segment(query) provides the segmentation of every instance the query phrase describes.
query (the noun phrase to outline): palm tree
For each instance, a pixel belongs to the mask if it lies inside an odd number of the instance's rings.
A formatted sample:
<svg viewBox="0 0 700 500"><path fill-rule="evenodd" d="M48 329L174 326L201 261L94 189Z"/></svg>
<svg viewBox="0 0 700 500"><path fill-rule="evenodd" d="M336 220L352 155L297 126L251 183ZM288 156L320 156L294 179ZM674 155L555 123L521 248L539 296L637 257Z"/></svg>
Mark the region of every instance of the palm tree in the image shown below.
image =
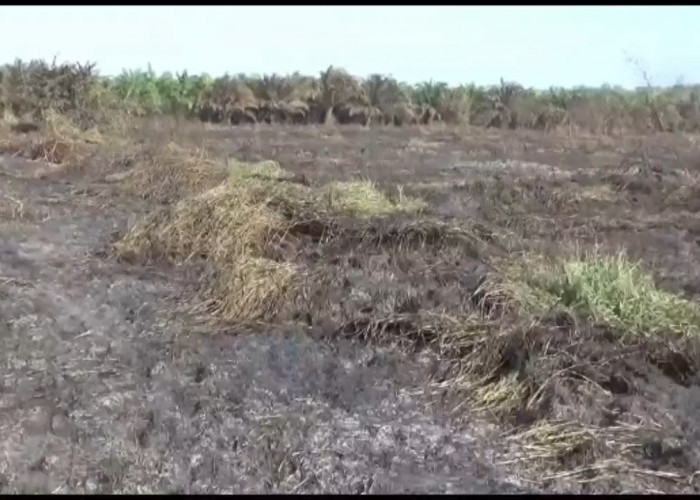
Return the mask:
<svg viewBox="0 0 700 500"><path fill-rule="evenodd" d="M492 127L500 127L504 125L513 126L512 120L513 116L512 111L512 106L515 99L524 92L523 86L515 82L506 82L502 77L499 86L492 87L488 93L488 99L490 103L492 112L492 118L487 126Z"/></svg>
<svg viewBox="0 0 700 500"><path fill-rule="evenodd" d="M431 81L421 83L416 86L413 95L415 103L422 123L427 124L433 121L440 121L442 118L439 111L441 109L445 110L445 100L449 93L449 87L447 83L443 82L437 82Z"/></svg>
<svg viewBox="0 0 700 500"><path fill-rule="evenodd" d="M200 117L207 121L220 122L227 119L233 124L244 122L256 123L257 119L258 103L254 93L241 79L226 75L215 80L210 87L203 91L199 113Z"/></svg>
<svg viewBox="0 0 700 500"><path fill-rule="evenodd" d="M317 81L313 77L302 75L297 71L286 79L286 83L284 95L279 105L279 111L285 118L285 120L290 120L295 123L304 123L308 121L310 110L309 102L313 102L319 94Z"/></svg>
<svg viewBox="0 0 700 500"><path fill-rule="evenodd" d="M319 99L324 124L330 121L337 106L351 101L359 95L359 86L357 80L341 68L335 68L331 65L327 70L320 73L320 86Z"/></svg>
<svg viewBox="0 0 700 500"><path fill-rule="evenodd" d="M366 117L366 126L375 120L382 121L385 123L394 122L397 114L398 108L408 102L408 97L395 79L377 74L372 74L362 83L363 99L365 108L364 113Z"/></svg>
<svg viewBox="0 0 700 500"><path fill-rule="evenodd" d="M477 90L474 85L467 86L463 85L458 87L449 89L443 93L436 109L443 120L454 123L462 124L470 122L472 109L476 101L478 101Z"/></svg>

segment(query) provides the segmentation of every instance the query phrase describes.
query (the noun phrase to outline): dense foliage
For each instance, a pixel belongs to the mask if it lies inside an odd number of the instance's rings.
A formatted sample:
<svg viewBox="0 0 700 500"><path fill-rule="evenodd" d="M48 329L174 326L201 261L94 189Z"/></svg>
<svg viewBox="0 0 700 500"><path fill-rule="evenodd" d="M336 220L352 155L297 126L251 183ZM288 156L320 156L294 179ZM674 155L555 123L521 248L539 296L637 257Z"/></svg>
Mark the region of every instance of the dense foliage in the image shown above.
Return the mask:
<svg viewBox="0 0 700 500"><path fill-rule="evenodd" d="M39 118L49 108L84 122L94 121L100 113L117 108L138 115L170 114L217 123L279 123L298 124L321 123L334 119L337 124L388 125L425 124L439 122L489 127L525 128L543 130L570 127L594 133L613 134L628 131L697 131L700 127L700 86L678 86L660 89L648 86L632 90L611 87L537 90L527 89L516 83L504 81L490 87L480 87L472 84L453 87L441 82L430 81L415 85L404 84L388 76L374 74L364 78L355 77L340 68L331 67L315 76L301 75L226 75L216 78L205 75L155 73L150 67L146 70L125 71L115 78L99 77L93 64L60 64L41 61L17 62L0 68L0 110L18 117Z"/></svg>

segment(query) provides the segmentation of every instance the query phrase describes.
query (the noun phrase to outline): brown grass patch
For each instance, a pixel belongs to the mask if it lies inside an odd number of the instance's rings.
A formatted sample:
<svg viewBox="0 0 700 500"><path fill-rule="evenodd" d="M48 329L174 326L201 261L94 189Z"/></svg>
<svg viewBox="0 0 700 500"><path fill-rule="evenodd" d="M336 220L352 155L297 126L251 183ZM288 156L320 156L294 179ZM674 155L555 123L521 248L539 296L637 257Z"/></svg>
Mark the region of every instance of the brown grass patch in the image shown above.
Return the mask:
<svg viewBox="0 0 700 500"><path fill-rule="evenodd" d="M105 145L105 138L95 127L84 131L79 129L71 123L69 119L49 109L45 114L45 120L37 133L14 132L12 121L4 123L0 130L0 152L26 158L30 160L41 161L53 165L60 165L65 168L83 167L86 158Z"/></svg>
<svg viewBox="0 0 700 500"><path fill-rule="evenodd" d="M301 237L316 241L339 235L333 229L342 216L368 220L398 213L418 212L424 205L405 196L393 201L368 182L334 185L324 190L314 189L300 182L274 162L247 163L231 162L228 166L228 179L216 187L185 199L138 222L113 248L120 257L131 260L140 258L164 260L172 262L202 258L215 264L219 271L216 281L207 285L206 302L226 320L245 322L270 319L293 294L294 276L301 272L299 266L278 262L282 259L293 259ZM215 180L219 174L216 166L194 159L184 164L182 152L171 145L166 154L174 161L153 163L150 169L145 166L136 167L136 173L125 181L131 187L140 170L148 181L140 184L149 190L149 195L168 194L167 199L173 199L176 192L196 191L192 184L204 185ZM218 173L202 180L199 173L208 168ZM174 179L162 179L167 171Z"/></svg>
<svg viewBox="0 0 700 500"><path fill-rule="evenodd" d="M146 151L142 158L136 160L136 164L124 177L123 186L127 192L143 198L155 200L164 203L171 203L215 187L225 180L228 174L228 169L224 163L209 159L205 150L187 149L182 148L173 143L168 143L158 148L154 151Z"/></svg>
<svg viewBox="0 0 700 500"><path fill-rule="evenodd" d="M284 219L265 205L252 203L246 199L238 199L225 185L213 189L193 198L185 200L174 206L157 212L134 225L116 247L122 257L129 258L143 257L171 262L198 258L227 263L235 261L238 256L251 253L262 255L274 234L284 231Z"/></svg>
<svg viewBox="0 0 700 500"><path fill-rule="evenodd" d="M253 257L244 254L239 256L220 271L211 286L204 289L202 306L207 310L220 316L225 320L237 323L266 322L276 317L290 300L294 300L299 279L297 269L292 264L276 262L270 259Z"/></svg>
<svg viewBox="0 0 700 500"><path fill-rule="evenodd" d="M275 240L281 238L290 223L269 205L279 187L278 183L270 181L270 191L267 198L262 198L264 180L247 176L247 181L232 175L229 181L150 216L136 224L114 248L121 257L129 259L143 258L162 259L172 262L194 259L205 259L215 264L218 271L213 282L205 284L202 296L206 310L217 313L226 321L249 322L271 319L286 301L295 271L294 267L266 258ZM195 181L193 173L203 166L195 160L188 164L191 170L167 162L165 168L181 169L180 177L173 181L165 181L170 189L161 192L171 194L177 190L192 189L192 185L187 183L188 178Z"/></svg>

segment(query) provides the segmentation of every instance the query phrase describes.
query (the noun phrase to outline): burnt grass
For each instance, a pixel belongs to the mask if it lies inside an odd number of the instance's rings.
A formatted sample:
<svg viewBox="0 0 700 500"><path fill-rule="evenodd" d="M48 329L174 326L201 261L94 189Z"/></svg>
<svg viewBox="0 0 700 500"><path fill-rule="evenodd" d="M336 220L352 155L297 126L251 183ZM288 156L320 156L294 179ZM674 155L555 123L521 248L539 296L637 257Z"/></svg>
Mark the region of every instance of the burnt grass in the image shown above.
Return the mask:
<svg viewBox="0 0 700 500"><path fill-rule="evenodd" d="M611 253L621 250L650 269L658 286L695 301L700 297L700 158L695 138L678 134L637 137L574 137L514 131L468 131L444 127L387 129L292 127L206 128L202 125L149 128L133 151L120 151L120 158L94 156L80 169L36 175L45 165L4 155L0 163L0 415L0 492L360 493L697 492L700 488L700 384L698 350L694 340L642 338L624 344L612 329L558 314L532 322L482 292L482 286L501 260L530 252L556 257L572 246ZM423 223L405 215L375 222L337 221L336 238L322 238L328 227L298 226L295 251L278 256L317 269L305 306L291 304L266 324L227 324L196 309L199 288L212 269L206 262L125 262L107 251L132 223L161 205L128 194L104 178L135 163L146 144L169 142L206 148L210 155L247 161L274 160L311 186L368 177L391 194L401 185L406 194L423 198L431 207ZM491 334L487 340L447 345L438 333L460 318ZM482 388L516 380L522 396L485 409ZM466 233L452 239L444 227L464 227Z"/></svg>

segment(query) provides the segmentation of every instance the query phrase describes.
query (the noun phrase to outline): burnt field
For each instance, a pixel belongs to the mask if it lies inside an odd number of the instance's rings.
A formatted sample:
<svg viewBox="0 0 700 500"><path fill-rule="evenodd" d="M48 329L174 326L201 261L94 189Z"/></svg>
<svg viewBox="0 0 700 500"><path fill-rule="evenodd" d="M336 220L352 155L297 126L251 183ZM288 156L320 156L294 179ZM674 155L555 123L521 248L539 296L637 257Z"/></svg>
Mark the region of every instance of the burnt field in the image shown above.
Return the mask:
<svg viewBox="0 0 700 500"><path fill-rule="evenodd" d="M700 485L700 356L700 159L696 136L679 133L616 137L452 127L258 126L223 127L151 119L114 135L80 132L58 123L38 131L3 130L0 166L0 424L0 492L307 493L697 492Z"/></svg>

